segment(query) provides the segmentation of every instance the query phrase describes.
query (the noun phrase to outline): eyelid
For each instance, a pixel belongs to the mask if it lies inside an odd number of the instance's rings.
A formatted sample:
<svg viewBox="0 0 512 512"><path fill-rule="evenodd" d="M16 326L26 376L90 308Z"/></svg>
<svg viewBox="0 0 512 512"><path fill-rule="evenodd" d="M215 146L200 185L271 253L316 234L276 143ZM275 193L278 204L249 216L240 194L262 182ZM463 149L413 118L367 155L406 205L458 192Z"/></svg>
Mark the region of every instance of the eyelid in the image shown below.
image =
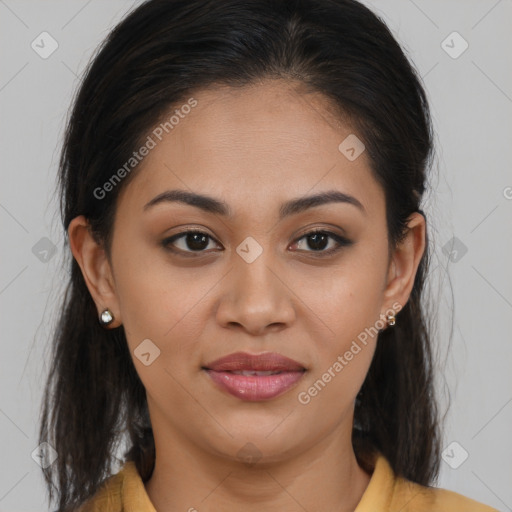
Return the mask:
<svg viewBox="0 0 512 512"><path fill-rule="evenodd" d="M199 228L185 228L180 231L162 240L161 245L167 250L172 252L176 254L183 255L186 257L193 256L191 257L200 256L203 254L208 254L212 251L188 251L181 249L173 248L172 245L175 241L186 236L188 234L198 234L203 235L214 241L216 244L221 245L214 237L207 232Z"/></svg>
<svg viewBox="0 0 512 512"><path fill-rule="evenodd" d="M317 227L307 229L300 235L295 238L290 245L296 244L304 238L318 233L327 235L327 237L332 239L338 244L337 247L326 250L312 251L297 251L300 253L309 253L315 257L326 257L335 253L345 247L352 245L354 242L345 236L338 233L334 232L327 228ZM213 236L199 228L186 228L171 236L164 239L161 243L164 248L174 253L194 257L198 257L204 254L208 254L212 252L204 250L198 251L189 251L171 248L172 243L188 234L198 234L206 236L217 244L222 245Z"/></svg>
<svg viewBox="0 0 512 512"><path fill-rule="evenodd" d="M326 235L337 243L337 247L332 248L328 250L312 251L314 250L306 251L298 251L304 253L308 253L314 257L327 257L336 253L342 249L342 248L347 247L353 244L353 241L348 239L347 237L338 233L334 232L329 229L320 227L312 228L307 230L295 239L292 245L297 243L304 238L313 235L317 233Z"/></svg>

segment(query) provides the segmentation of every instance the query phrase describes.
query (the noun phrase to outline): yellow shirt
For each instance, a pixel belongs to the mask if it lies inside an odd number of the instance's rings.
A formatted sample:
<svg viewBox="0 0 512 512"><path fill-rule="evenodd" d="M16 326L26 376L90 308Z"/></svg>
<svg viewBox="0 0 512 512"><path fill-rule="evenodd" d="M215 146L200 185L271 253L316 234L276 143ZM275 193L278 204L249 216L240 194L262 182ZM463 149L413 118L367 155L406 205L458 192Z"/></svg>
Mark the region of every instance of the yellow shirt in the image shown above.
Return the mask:
<svg viewBox="0 0 512 512"><path fill-rule="evenodd" d="M497 510L454 492L432 487L425 487L396 476L385 457L378 453L370 481L355 511L356 512L498 512ZM118 473L110 477L90 500L80 508L78 512L157 512L147 494L142 480L133 461L127 461Z"/></svg>

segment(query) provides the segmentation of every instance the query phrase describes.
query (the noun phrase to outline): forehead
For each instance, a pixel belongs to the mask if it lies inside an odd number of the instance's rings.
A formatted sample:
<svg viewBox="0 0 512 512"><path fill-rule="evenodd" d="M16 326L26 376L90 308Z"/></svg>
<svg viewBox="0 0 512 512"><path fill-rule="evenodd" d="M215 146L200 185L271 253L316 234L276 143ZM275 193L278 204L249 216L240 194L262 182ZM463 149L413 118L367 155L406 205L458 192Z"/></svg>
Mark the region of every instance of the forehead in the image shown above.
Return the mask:
<svg viewBox="0 0 512 512"><path fill-rule="evenodd" d="M357 137L352 128L338 113L331 100L316 92L306 92L303 87L280 80L273 80L237 88L218 86L198 91L190 96L197 102L193 108L180 109L180 105L174 106L163 120L170 119L177 110L182 114L174 116L172 125L156 125L150 135L155 140L155 145L141 163L133 180L123 193L125 200L144 204L166 189L179 188L224 198L229 205L237 197L239 205L249 205L267 208L270 200L283 201L290 197L295 197L334 188L358 197L361 202L371 208L382 191L373 177L365 150L354 160L349 159L339 148L349 137ZM161 141L154 133L160 134Z"/></svg>
<svg viewBox="0 0 512 512"><path fill-rule="evenodd" d="M260 172L264 164L275 166L282 160L284 168L287 158L296 161L306 158L312 160L327 149L331 155L337 154L340 135L351 132L350 128L333 115L333 103L315 91L306 93L303 86L279 80L271 80L239 88L220 86L200 91L194 96L199 104L190 115L189 122L184 122L176 132L177 139L193 143L196 151L188 157L201 157L206 153L212 157L234 161L240 159L244 161L244 168L251 172L251 168L257 168ZM252 155L258 158L253 162L247 159Z"/></svg>

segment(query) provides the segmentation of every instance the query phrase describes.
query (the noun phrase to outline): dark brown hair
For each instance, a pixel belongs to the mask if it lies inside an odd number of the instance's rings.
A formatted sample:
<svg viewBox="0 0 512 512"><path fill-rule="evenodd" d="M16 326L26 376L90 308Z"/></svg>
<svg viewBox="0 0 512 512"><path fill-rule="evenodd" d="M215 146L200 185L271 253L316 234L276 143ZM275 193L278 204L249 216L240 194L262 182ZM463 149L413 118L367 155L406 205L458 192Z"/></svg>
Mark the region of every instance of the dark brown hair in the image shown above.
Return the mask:
<svg viewBox="0 0 512 512"><path fill-rule="evenodd" d="M278 78L298 82L330 99L353 123L368 152L374 175L385 191L389 244L396 244L403 235L409 215L419 210L433 153L432 129L426 94L415 70L383 21L363 5L353 0L149 0L136 8L110 33L92 60L79 87L67 124L60 165L61 212L65 231L75 216L85 215L97 240L109 250L117 196L137 170L100 199L95 192L121 167L170 108L189 98L193 92L217 84L239 87L266 79ZM58 494L58 512L71 511L95 493L110 472L121 441L127 442L125 458L134 460L144 482L150 477L154 465L155 449L144 389L130 356L123 327L107 330L99 326L96 309L76 261L70 258L70 278L53 342L51 368L45 388L39 442L49 442L57 451L59 458L44 471L51 501ZM422 295L429 255L427 250L418 269L410 299L399 313L396 326L380 333L376 353L355 405L353 443L357 455L373 448L382 451L396 473L420 484L429 484L437 476L440 450L436 402L434 398L432 352Z"/></svg>

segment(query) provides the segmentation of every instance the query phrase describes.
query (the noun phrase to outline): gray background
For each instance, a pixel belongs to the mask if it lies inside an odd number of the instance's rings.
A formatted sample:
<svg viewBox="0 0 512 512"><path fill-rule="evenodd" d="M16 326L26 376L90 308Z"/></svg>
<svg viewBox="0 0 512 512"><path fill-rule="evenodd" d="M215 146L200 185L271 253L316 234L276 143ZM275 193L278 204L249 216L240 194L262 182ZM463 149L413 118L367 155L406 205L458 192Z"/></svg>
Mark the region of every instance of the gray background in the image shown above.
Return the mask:
<svg viewBox="0 0 512 512"><path fill-rule="evenodd" d="M383 17L411 57L424 80L429 95L437 137L437 154L432 181L435 193L426 199L434 251L431 279L433 302L440 314L436 349L442 362L438 372L442 404L447 405L448 392L452 403L445 421L442 468L438 485L461 493L505 511L512 510L512 339L509 322L512 316L512 173L508 157L512 140L512 71L510 63L512 0L375 0L364 2ZM55 177L65 117L79 77L91 54L112 27L135 3L127 1L28 1L0 0L1 67L0 72L1 163L0 218L2 249L0 272L0 308L2 331L2 356L0 360L0 442L1 446L0 511L47 511L40 467L30 456L36 448L40 398L46 371L48 338L56 314L65 274L61 267L64 258L62 229L57 212ZM40 34L46 30L58 43L58 49L45 60L30 46L34 40L43 52ZM451 347L448 343L452 299L455 303ZM45 51L52 47L46 38Z"/></svg>

